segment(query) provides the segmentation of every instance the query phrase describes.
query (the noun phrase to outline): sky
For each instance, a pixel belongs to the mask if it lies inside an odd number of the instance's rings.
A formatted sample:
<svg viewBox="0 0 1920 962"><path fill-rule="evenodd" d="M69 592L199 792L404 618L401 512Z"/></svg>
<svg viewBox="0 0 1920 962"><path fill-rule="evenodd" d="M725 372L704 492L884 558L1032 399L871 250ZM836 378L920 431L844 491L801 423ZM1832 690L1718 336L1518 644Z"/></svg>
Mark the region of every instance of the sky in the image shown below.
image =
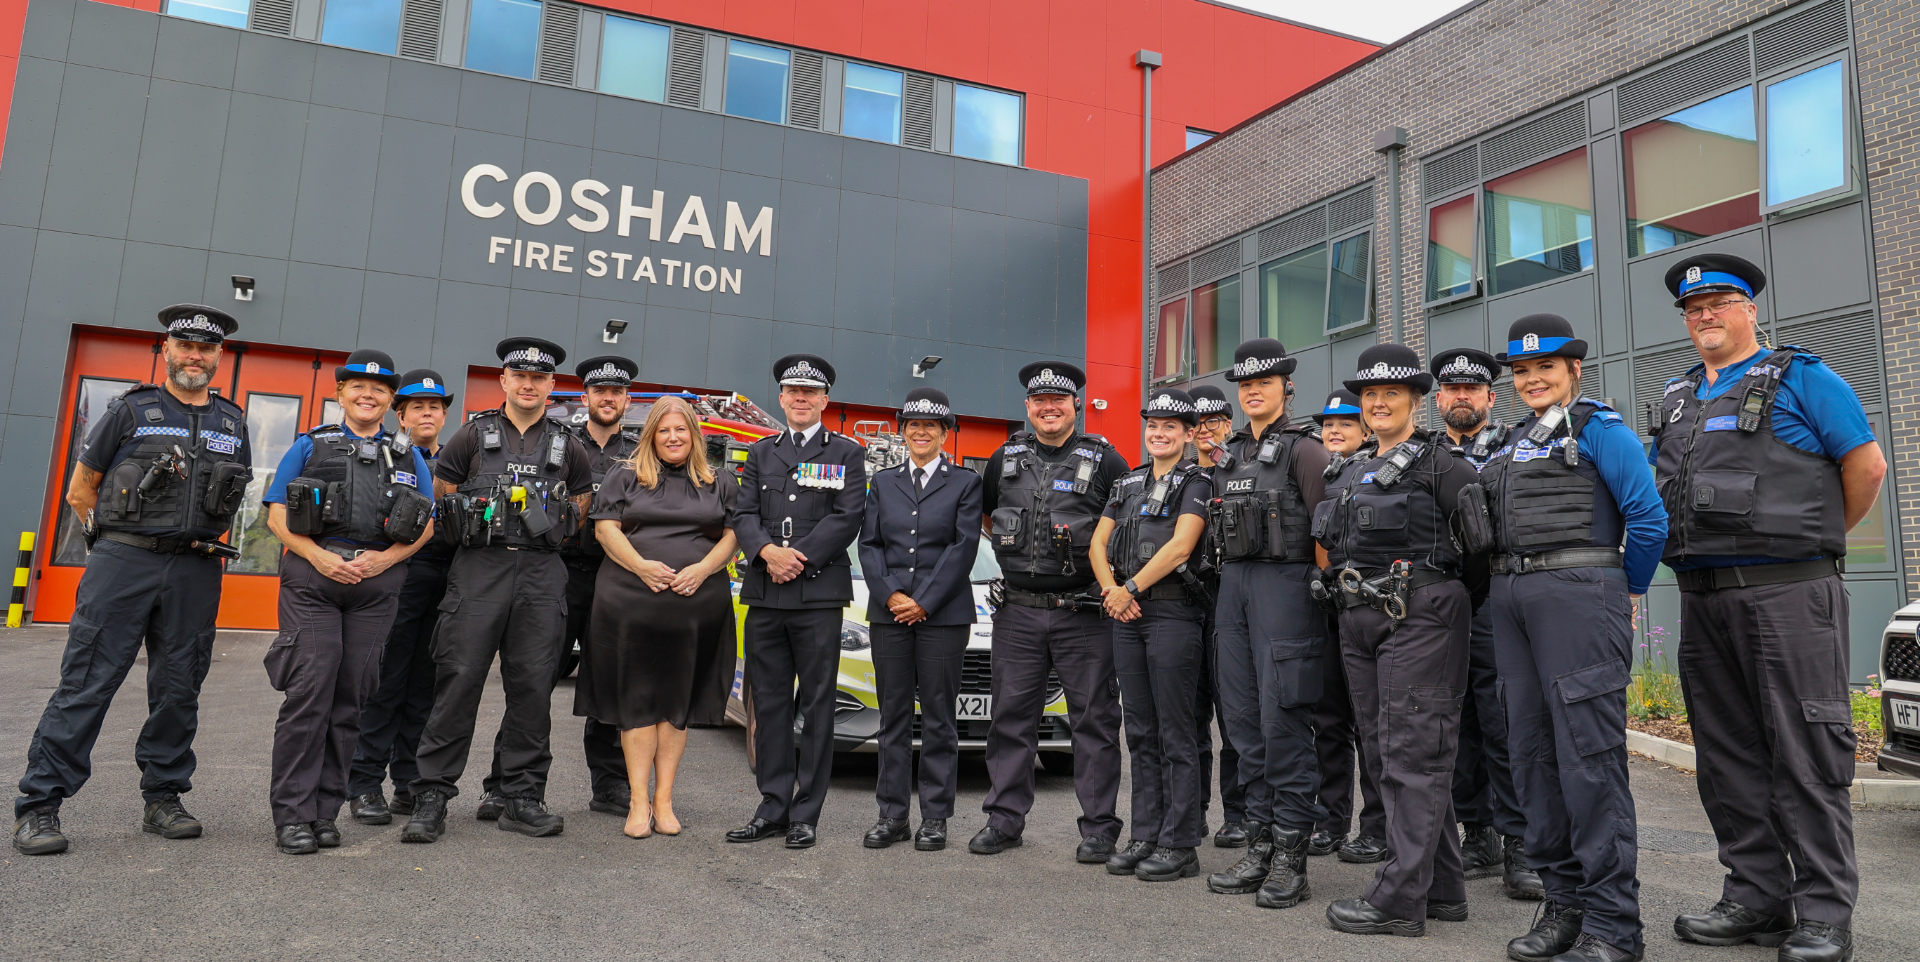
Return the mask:
<svg viewBox="0 0 1920 962"><path fill-rule="evenodd" d="M1381 43L1390 43L1464 5L1464 0L1366 0L1329 3L1324 0L1224 0L1233 5Z"/></svg>

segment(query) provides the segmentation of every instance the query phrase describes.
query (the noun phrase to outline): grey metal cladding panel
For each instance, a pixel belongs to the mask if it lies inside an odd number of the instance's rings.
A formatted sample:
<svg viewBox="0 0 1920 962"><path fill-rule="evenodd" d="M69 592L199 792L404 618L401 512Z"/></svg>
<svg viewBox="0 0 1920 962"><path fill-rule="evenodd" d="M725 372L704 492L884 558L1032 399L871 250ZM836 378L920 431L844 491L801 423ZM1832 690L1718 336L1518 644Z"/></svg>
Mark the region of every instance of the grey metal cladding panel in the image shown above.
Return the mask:
<svg viewBox="0 0 1920 962"><path fill-rule="evenodd" d="M457 198L458 173L452 169L455 128L389 116L383 122L366 262L372 269L436 278L441 264L446 218L456 215L470 218Z"/></svg>
<svg viewBox="0 0 1920 962"><path fill-rule="evenodd" d="M787 130L781 175L785 180L830 187L839 187L842 168L842 149L847 139L834 135L798 130Z"/></svg>
<svg viewBox="0 0 1920 962"><path fill-rule="evenodd" d="M1084 340L1087 321L1087 232L1083 229L1068 227L1056 227L1058 267L1056 322L1058 336L1064 340L1076 331L1082 345L1077 353L1085 355Z"/></svg>
<svg viewBox="0 0 1920 962"><path fill-rule="evenodd" d="M512 208L511 196L513 180L521 172L525 141L519 138L461 128L455 132L449 180L444 199L446 222L439 275L445 279L508 287L513 273L510 249L492 264L486 263L490 236L514 237L520 225ZM476 183L475 195L482 204L501 204L504 210L488 220L472 215L465 208L460 196L460 179L474 164L491 163L508 172L508 180L499 183L483 178Z"/></svg>
<svg viewBox="0 0 1920 962"><path fill-rule="evenodd" d="M125 248L117 283L118 294L113 325L120 327L157 332L156 313L160 307L171 304L200 302L208 258L205 249L130 242ZM226 300L231 300L230 288Z"/></svg>
<svg viewBox="0 0 1920 962"><path fill-rule="evenodd" d="M589 92L554 86L537 84L531 86L526 134L529 138L584 147L594 147L596 102L601 97Z"/></svg>
<svg viewBox="0 0 1920 962"><path fill-rule="evenodd" d="M931 387L950 392L950 381L976 376L972 371L950 371L946 362L947 348L945 342L929 339L895 335L890 341L891 352L883 372L874 372L876 378L883 373L888 386L887 402L889 406L897 406L904 401L908 391L918 387ZM944 362L932 371L926 372L924 378L914 378L910 370L921 359L930 355L941 356ZM964 411L970 415L977 412Z"/></svg>
<svg viewBox="0 0 1920 962"><path fill-rule="evenodd" d="M247 341L271 343L280 340L281 322L286 302L286 279L288 262L284 260L217 252L209 253L201 295L193 299L200 303L219 305L235 317L241 325L238 337ZM256 278L256 290L253 302L234 301L230 278L235 275L250 276ZM144 301L141 307L155 313L168 302Z"/></svg>
<svg viewBox="0 0 1920 962"><path fill-rule="evenodd" d="M838 248L840 252L833 325L837 328L892 333L894 227L897 217L897 200L845 190L841 195L841 210Z"/></svg>
<svg viewBox="0 0 1920 962"><path fill-rule="evenodd" d="M713 308L716 312L739 316L771 319L774 315L775 293L775 258L759 255L760 245L757 240L749 250L737 244L734 251L724 250L726 201L738 204L743 218L751 225L762 206L775 209L773 228L776 240L782 228L779 218L781 181L739 173L722 173L719 191L720 200L714 207L716 238L721 241L721 249L708 254L715 267L740 270L741 288L738 293L715 291Z"/></svg>
<svg viewBox="0 0 1920 962"><path fill-rule="evenodd" d="M1008 200L1007 212L1016 217L1052 224L1057 223L1061 177L1044 171L1016 168L1007 171Z"/></svg>
<svg viewBox="0 0 1920 962"><path fill-rule="evenodd" d="M442 281L436 301L436 319L433 331L432 361L428 366L440 371L458 384L464 384L467 367L472 364L499 364L493 347L507 335L509 291L503 287Z"/></svg>
<svg viewBox="0 0 1920 962"><path fill-rule="evenodd" d="M1426 319L1429 354L1460 347L1487 349L1493 344L1489 337L1485 304L1476 302L1461 307L1430 311Z"/></svg>
<svg viewBox="0 0 1920 962"><path fill-rule="evenodd" d="M537 243L548 245L547 255L538 262L529 256L523 259L523 266L512 269L512 286L517 294L524 291L558 295L577 295L580 287L581 272L585 266L585 252L579 249L578 234L567 227L552 224L541 227L521 225L517 235L529 244ZM472 256L477 260L484 260L487 248L482 245ZM453 258L461 257L461 251L451 250L447 253ZM510 261L510 254L502 254L502 261ZM536 263L545 263L546 269L532 265ZM559 247L572 248L559 252ZM525 252L530 255L534 252L529 248Z"/></svg>
<svg viewBox="0 0 1920 962"><path fill-rule="evenodd" d="M950 207L900 200L894 237L894 331L898 334L941 341L948 339L951 304L952 221L954 213Z"/></svg>
<svg viewBox="0 0 1920 962"><path fill-rule="evenodd" d="M315 57L320 47L314 44L295 42L251 32L242 32L238 42L238 54L233 86L234 91L304 102L310 100Z"/></svg>
<svg viewBox="0 0 1920 962"><path fill-rule="evenodd" d="M1075 177L1061 177L1058 184L1059 196L1058 223L1064 226L1086 230L1088 226L1089 183L1086 179Z"/></svg>
<svg viewBox="0 0 1920 962"><path fill-rule="evenodd" d="M125 237L150 78L72 64L66 69L60 97L60 115L69 122L56 125L40 225L44 228L113 237Z"/></svg>
<svg viewBox="0 0 1920 962"><path fill-rule="evenodd" d="M1018 365L1008 368L1001 349L951 342L946 345L944 362L935 372L948 371L945 388L955 409L964 413L1018 417L1022 416L1009 411L1009 401L1014 400L1012 408L1018 409L1019 389L1013 382Z"/></svg>
<svg viewBox="0 0 1920 962"><path fill-rule="evenodd" d="M1008 169L997 165L966 159L955 159L955 174L954 207L989 213L1007 213L1008 192L1007 183Z"/></svg>
<svg viewBox="0 0 1920 962"><path fill-rule="evenodd" d="M833 324L834 288L838 266L836 241L839 235L839 191L789 180L783 184L775 237L775 319L827 327Z"/></svg>
<svg viewBox="0 0 1920 962"><path fill-rule="evenodd" d="M1859 204L1852 204L1776 224L1771 230L1772 259L1768 289L1773 293L1776 320L1783 320L1868 301L1874 295L1870 253L1866 246L1866 230Z"/></svg>
<svg viewBox="0 0 1920 962"><path fill-rule="evenodd" d="M42 230L38 234L25 311L34 322L24 328L15 365L11 400L7 410L16 414L55 414L64 366L47 360L65 356L68 330L72 324L108 325L113 318L117 287L111 280L120 275L124 243L120 240Z"/></svg>
<svg viewBox="0 0 1920 962"><path fill-rule="evenodd" d="M645 207L651 204L651 191L656 188L659 163L654 159L595 149L590 155L590 176L608 185L609 191L602 201L609 210L609 224L603 231L593 234L591 244L632 254L637 257L644 253L648 242L649 221L637 217L629 222L629 237L618 236L622 185L633 187L633 201L638 206ZM677 212L668 212L664 201L661 216L666 219L660 236L664 239L672 225L672 218ZM593 279L585 279L582 284L593 285ZM644 296L633 299L644 300Z"/></svg>
<svg viewBox="0 0 1920 962"><path fill-rule="evenodd" d="M4 443L0 445L0 472L11 478L24 479L15 486L5 517L6 530L29 530L37 526L44 500L47 469L51 460L55 422L53 417L24 416L16 414L6 418Z"/></svg>
<svg viewBox="0 0 1920 962"><path fill-rule="evenodd" d="M902 199L952 207L954 159L946 155L917 151L901 151L898 194Z"/></svg>
<svg viewBox="0 0 1920 962"><path fill-rule="evenodd" d="M317 46L311 103L374 113L384 113L389 86L388 73L396 58L334 47Z"/></svg>
<svg viewBox="0 0 1920 962"><path fill-rule="evenodd" d="M234 93L214 218L213 245L214 250L282 258L289 255L296 199L293 174L300 171L306 133L307 106L239 92ZM289 46L301 46L283 41L272 41Z"/></svg>
<svg viewBox="0 0 1920 962"><path fill-rule="evenodd" d="M1614 257L1602 258L1597 276L1598 302L1601 331L1595 353L1621 353L1629 350L1626 274ZM1595 250L1616 252L1625 249L1624 225L1619 192L1609 188L1595 191L1595 209L1593 223ZM1589 154L1594 184L1609 185L1617 183L1618 160L1613 137L1604 137L1596 141Z"/></svg>
<svg viewBox="0 0 1920 962"><path fill-rule="evenodd" d="M724 204L718 196L720 172L715 169L661 160L652 188L663 190L662 241L636 250L638 254L650 254L654 257L660 283L652 288L648 296L649 305L662 305L705 312L712 309L715 295L688 284L682 272L712 262L722 240L724 228ZM696 196L700 198L699 209L704 210L708 228L713 233L714 249L707 248L697 232L683 234L678 244L670 242L675 227ZM670 286L664 259L681 261L683 265L674 267ZM636 185L636 199L642 199L640 192L645 185Z"/></svg>
<svg viewBox="0 0 1920 962"><path fill-rule="evenodd" d="M40 57L64 62L67 54L76 5L81 0L33 0L28 4L20 53L21 57Z"/></svg>
<svg viewBox="0 0 1920 962"><path fill-rule="evenodd" d="M744 385L756 384L768 375L773 358L770 345L773 322L767 319L739 317L716 313L710 319L708 331L707 365L703 384L708 387L744 391Z"/></svg>
<svg viewBox="0 0 1920 962"><path fill-rule="evenodd" d="M572 337L554 339L568 349L569 364L565 365L568 374L579 361L600 354L612 354L634 358L642 344L644 333L645 306L641 304L587 297L576 298L576 317ZM608 319L624 319L630 325L616 344L604 344L603 333Z"/></svg>
<svg viewBox="0 0 1920 962"><path fill-rule="evenodd" d="M1573 327L1576 336L1593 344L1598 341L1598 314L1593 273L1586 272L1568 278L1537 286L1515 294L1494 299L1487 304L1487 335L1494 346L1504 343L1511 323L1528 314L1551 312L1565 317ZM1599 353L1590 347L1590 353Z"/></svg>
<svg viewBox="0 0 1920 962"><path fill-rule="evenodd" d="M702 312L653 304L648 306L643 342L636 358L640 363L642 379L677 386L701 386L692 383L694 379L704 378L708 368L709 331L708 315Z"/></svg>
<svg viewBox="0 0 1920 962"><path fill-rule="evenodd" d="M825 357L831 357L834 330L829 327L793 323L775 320L772 329L769 357L775 359L794 353L810 353ZM777 397L778 387L771 377L771 361L751 386L761 390L771 399ZM746 387L738 390L750 392Z"/></svg>
<svg viewBox="0 0 1920 962"><path fill-rule="evenodd" d="M28 291L37 232L25 227L0 226L0 263L16 266L12 270L0 271L0 352L17 357L22 330L25 322ZM8 395L13 371L13 364L0 366L0 398Z"/></svg>
<svg viewBox="0 0 1920 962"><path fill-rule="evenodd" d="M64 63L28 57L20 59L16 68L14 96L9 119L4 158L0 163L0 224L38 227L56 126Z"/></svg>
<svg viewBox="0 0 1920 962"><path fill-rule="evenodd" d="M1050 223L1008 218L1005 222L1007 231L1006 280L1006 332L1003 346L1012 349L1052 352L1054 346L1054 329L1057 304L1058 260L1056 227Z"/></svg>
<svg viewBox="0 0 1920 962"><path fill-rule="evenodd" d="M1628 266L1628 290L1634 348L1638 349L1684 341L1688 337L1683 319L1673 304L1672 294L1664 285L1664 273L1674 262L1699 253L1712 252L1734 254L1757 264L1765 263L1760 229L1752 229L1735 235L1722 237L1711 242L1663 252L1630 262ZM1773 289L1771 283L1759 298L1760 316L1764 324L1775 316L1770 312Z"/></svg>
<svg viewBox="0 0 1920 962"><path fill-rule="evenodd" d="M846 190L889 197L897 195L899 189L901 156L910 152L898 147L848 138L843 145L841 187Z"/></svg>
<svg viewBox="0 0 1920 962"><path fill-rule="evenodd" d="M679 108L663 108L660 123L659 159L714 168L720 167L724 118L719 115Z"/></svg>
<svg viewBox="0 0 1920 962"><path fill-rule="evenodd" d="M521 137L526 132L529 96L532 83L475 72L462 71L458 118L459 127Z"/></svg>
<svg viewBox="0 0 1920 962"><path fill-rule="evenodd" d="M1006 218L957 208L954 213L952 287L953 295L950 325L951 340L997 347L1004 343L1006 296L1004 279L1007 239Z"/></svg>
<svg viewBox="0 0 1920 962"><path fill-rule="evenodd" d="M574 297L538 291L513 290L508 297L507 329L510 335L530 335L565 342L574 331L577 319L578 306Z"/></svg>
<svg viewBox="0 0 1920 962"><path fill-rule="evenodd" d="M238 53L239 31L175 17L161 16L159 22L152 77L230 89L234 79Z"/></svg>
<svg viewBox="0 0 1920 962"><path fill-rule="evenodd" d="M439 124L453 125L458 115L462 70L396 59L388 65L388 88L385 103L386 113L391 116Z"/></svg>
<svg viewBox="0 0 1920 962"><path fill-rule="evenodd" d="M851 376L841 376L831 393L834 399L845 403L879 405L887 405L897 401L890 389L887 370L893 338L887 334L837 328L833 333L833 350L828 356L837 371L848 372Z"/></svg>
<svg viewBox="0 0 1920 962"><path fill-rule="evenodd" d="M137 74L151 74L155 48L159 17L148 12L106 3L91 2L78 4L75 9L67 56L68 62Z"/></svg>
<svg viewBox="0 0 1920 962"><path fill-rule="evenodd" d="M720 165L724 170L773 178L780 178L786 131L777 126L738 118L725 118L722 127L723 140Z"/></svg>
<svg viewBox="0 0 1920 962"><path fill-rule="evenodd" d="M400 371L427 365L431 355L435 310L439 284L436 279L371 271L364 273L364 285L359 320L358 346L384 350L393 356Z"/></svg>
<svg viewBox="0 0 1920 962"><path fill-rule="evenodd" d="M314 104L308 111L308 135L302 164L291 251L293 259L342 267L365 268L380 154L381 116Z"/></svg>
<svg viewBox="0 0 1920 962"><path fill-rule="evenodd" d="M598 149L645 157L655 157L658 153L662 107L656 104L603 95L594 98L596 106L594 146Z"/></svg>
<svg viewBox="0 0 1920 962"><path fill-rule="evenodd" d="M350 351L358 346L365 271L293 261L289 264L281 336L284 343L326 350Z"/></svg>

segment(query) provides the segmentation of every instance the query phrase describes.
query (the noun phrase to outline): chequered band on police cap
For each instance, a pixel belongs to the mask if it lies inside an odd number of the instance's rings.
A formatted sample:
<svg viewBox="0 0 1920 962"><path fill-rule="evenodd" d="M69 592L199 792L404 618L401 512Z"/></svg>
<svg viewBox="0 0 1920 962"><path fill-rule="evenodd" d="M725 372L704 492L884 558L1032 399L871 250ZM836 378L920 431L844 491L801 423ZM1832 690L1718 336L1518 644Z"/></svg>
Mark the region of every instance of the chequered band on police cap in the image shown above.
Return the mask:
<svg viewBox="0 0 1920 962"><path fill-rule="evenodd" d="M583 380L592 380L604 378L629 379L626 371L617 367L611 362L606 362L600 367L586 374Z"/></svg>
<svg viewBox="0 0 1920 962"><path fill-rule="evenodd" d="M1149 411L1166 411L1178 414L1183 413L1191 413L1195 411L1194 405L1169 394L1158 394L1153 397L1147 406Z"/></svg>
<svg viewBox="0 0 1920 962"><path fill-rule="evenodd" d="M1226 410L1228 406L1224 399L1204 398L1195 399L1194 412L1202 414L1214 413Z"/></svg>
<svg viewBox="0 0 1920 962"><path fill-rule="evenodd" d="M189 317L185 316L174 319L169 323L168 330L173 331L190 330L226 335L223 327L212 321L205 314L196 314Z"/></svg>
<svg viewBox="0 0 1920 962"><path fill-rule="evenodd" d="M551 365L556 363L555 358L535 347L528 347L517 351L511 352L503 359L505 363L522 362L540 363Z"/></svg>
<svg viewBox="0 0 1920 962"><path fill-rule="evenodd" d="M1365 368L1356 372L1355 380L1360 380L1394 378L1409 378L1418 377L1426 373L1421 368L1393 366L1383 361L1375 364L1370 368Z"/></svg>
<svg viewBox="0 0 1920 962"><path fill-rule="evenodd" d="M1285 358L1275 357L1277 358L1249 358L1235 363L1232 376L1238 378L1250 377L1280 364Z"/></svg>
<svg viewBox="0 0 1920 962"><path fill-rule="evenodd" d="M1063 393L1071 394L1077 392L1077 387L1071 379L1056 373L1050 368L1044 368L1033 378L1027 382L1027 387L1030 392L1046 388L1057 388Z"/></svg>
<svg viewBox="0 0 1920 962"><path fill-rule="evenodd" d="M950 408L925 397L906 402L900 410L903 415L923 414L938 418L944 418L950 414Z"/></svg>
<svg viewBox="0 0 1920 962"><path fill-rule="evenodd" d="M1449 377L1457 375L1470 375L1480 377L1490 381L1494 380L1494 374L1484 366L1474 361L1466 355L1458 355L1450 363L1443 367L1441 377Z"/></svg>
<svg viewBox="0 0 1920 962"><path fill-rule="evenodd" d="M826 379L824 373L803 359L787 369L781 376L781 380L794 379L811 379L824 383Z"/></svg>

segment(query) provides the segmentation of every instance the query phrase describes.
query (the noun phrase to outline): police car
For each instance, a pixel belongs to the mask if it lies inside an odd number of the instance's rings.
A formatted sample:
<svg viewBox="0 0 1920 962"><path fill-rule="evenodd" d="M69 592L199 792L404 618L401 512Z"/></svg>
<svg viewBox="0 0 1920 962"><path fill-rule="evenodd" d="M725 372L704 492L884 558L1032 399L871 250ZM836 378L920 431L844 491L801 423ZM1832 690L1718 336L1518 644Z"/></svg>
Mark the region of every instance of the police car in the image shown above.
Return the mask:
<svg viewBox="0 0 1920 962"><path fill-rule="evenodd" d="M1884 743L1878 755L1878 769L1912 778L1920 778L1920 640L1920 602L1900 608L1883 631L1879 669L1881 682Z"/></svg>

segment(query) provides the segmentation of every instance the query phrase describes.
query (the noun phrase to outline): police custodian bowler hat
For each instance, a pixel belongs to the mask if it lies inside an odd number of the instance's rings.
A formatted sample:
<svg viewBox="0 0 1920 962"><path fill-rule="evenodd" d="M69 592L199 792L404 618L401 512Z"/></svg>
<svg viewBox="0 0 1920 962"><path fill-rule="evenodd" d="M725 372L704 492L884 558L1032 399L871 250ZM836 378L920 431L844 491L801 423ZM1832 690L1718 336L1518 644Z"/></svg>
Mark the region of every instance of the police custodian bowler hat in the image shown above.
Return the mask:
<svg viewBox="0 0 1920 962"><path fill-rule="evenodd" d="M1017 376L1027 395L1055 394L1077 396L1086 383L1087 379L1085 372L1077 366L1062 361L1040 361L1027 364L1020 369Z"/></svg>
<svg viewBox="0 0 1920 962"><path fill-rule="evenodd" d="M1683 259L1669 268L1664 277L1665 284L1675 298L1675 307L1682 307L1687 298L1697 294L1717 292L1735 292L1752 298L1766 287L1766 275L1759 267L1741 257L1727 254L1706 253Z"/></svg>
<svg viewBox="0 0 1920 962"><path fill-rule="evenodd" d="M496 345L496 353L506 369L534 372L553 373L566 356L564 349L551 341L534 337L518 336L504 339Z"/></svg>
<svg viewBox="0 0 1920 962"><path fill-rule="evenodd" d="M216 308L195 304L176 304L157 312L159 324L166 329L169 337L182 340L216 344L221 343L239 328L238 321L229 314Z"/></svg>
<svg viewBox="0 0 1920 962"><path fill-rule="evenodd" d="M1360 356L1355 377L1343 381L1344 387L1358 395L1365 387L1384 384L1404 384L1424 394L1430 391L1433 385L1433 377L1423 368L1418 354L1404 345L1385 343L1367 348Z"/></svg>
<svg viewBox="0 0 1920 962"><path fill-rule="evenodd" d="M604 355L590 358L579 363L575 369L575 375L580 378L586 387L604 384L624 386L631 384L638 374L637 363L627 358L615 355Z"/></svg>
<svg viewBox="0 0 1920 962"><path fill-rule="evenodd" d="M898 419L902 428L910 420L928 420L944 422L950 430L955 426L957 420L952 410L948 396L941 390L929 386L912 389L899 410Z"/></svg>
<svg viewBox="0 0 1920 962"><path fill-rule="evenodd" d="M383 383L396 390L400 387L401 380L394 368L394 363L390 355L379 350L361 349L353 352L345 364L335 368L336 383L356 379L366 379Z"/></svg>
<svg viewBox="0 0 1920 962"><path fill-rule="evenodd" d="M1272 338L1256 338L1243 342L1236 350L1233 368L1226 374L1226 379L1235 382L1261 377L1292 375L1297 365L1297 359L1289 357L1281 342Z"/></svg>
<svg viewBox="0 0 1920 962"><path fill-rule="evenodd" d="M1230 419L1234 416L1233 409L1224 392L1217 386L1204 384L1193 387L1189 392L1195 407L1197 417L1202 418L1223 415Z"/></svg>
<svg viewBox="0 0 1920 962"><path fill-rule="evenodd" d="M1498 374L1499 366L1495 357L1482 351L1470 348L1457 348L1436 354L1428 366L1438 383L1445 384L1454 383L1458 384L1473 383L1491 385Z"/></svg>
<svg viewBox="0 0 1920 962"><path fill-rule="evenodd" d="M1190 427L1196 425L1198 418L1192 397L1185 391L1177 388L1163 387L1152 390L1141 412L1142 418L1172 418L1180 420Z"/></svg>
<svg viewBox="0 0 1920 962"><path fill-rule="evenodd" d="M1518 360L1558 356L1580 359L1587 357L1588 346L1585 341L1577 338L1571 324L1562 316L1549 313L1525 315L1513 322L1509 332L1508 350L1498 355L1497 360L1503 364L1509 365Z"/></svg>
<svg viewBox="0 0 1920 962"><path fill-rule="evenodd" d="M402 376L397 393L397 404L415 398L442 398L450 405L454 395L449 389L444 379L438 372L430 369L414 369Z"/></svg>

